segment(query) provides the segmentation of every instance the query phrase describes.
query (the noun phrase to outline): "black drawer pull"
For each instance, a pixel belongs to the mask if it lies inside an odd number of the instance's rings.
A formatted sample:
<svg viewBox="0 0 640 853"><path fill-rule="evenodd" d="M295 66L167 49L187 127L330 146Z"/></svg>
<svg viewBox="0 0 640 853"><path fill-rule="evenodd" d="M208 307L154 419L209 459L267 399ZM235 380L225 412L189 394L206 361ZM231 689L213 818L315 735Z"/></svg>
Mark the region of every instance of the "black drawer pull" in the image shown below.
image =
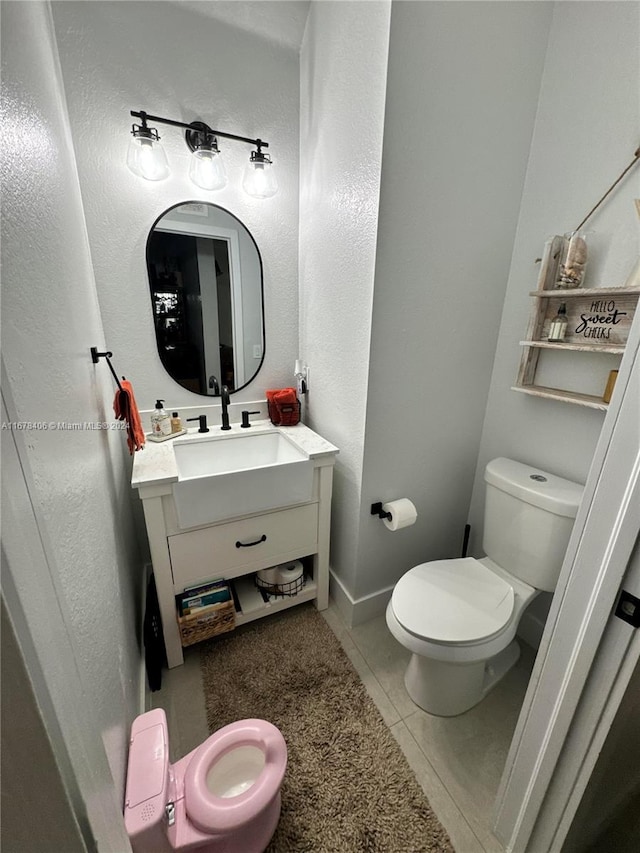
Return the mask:
<svg viewBox="0 0 640 853"><path fill-rule="evenodd" d="M236 548L247 547L251 547L259 544L267 540L266 534L263 534L259 539L253 542L245 543L239 541L235 541Z"/></svg>

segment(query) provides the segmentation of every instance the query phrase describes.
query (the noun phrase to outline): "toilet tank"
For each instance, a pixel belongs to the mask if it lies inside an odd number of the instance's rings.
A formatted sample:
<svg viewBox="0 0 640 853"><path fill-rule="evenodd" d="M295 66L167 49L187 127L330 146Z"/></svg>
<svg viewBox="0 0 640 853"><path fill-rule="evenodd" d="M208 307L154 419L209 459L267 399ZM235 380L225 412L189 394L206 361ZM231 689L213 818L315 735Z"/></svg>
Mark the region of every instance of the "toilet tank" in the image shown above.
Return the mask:
<svg viewBox="0 0 640 853"><path fill-rule="evenodd" d="M124 812L125 825L134 853L172 853L164 829L165 807L169 799L169 757L168 730L165 712L161 709L155 709L139 716L133 721L130 738Z"/></svg>
<svg viewBox="0 0 640 853"><path fill-rule="evenodd" d="M555 588L583 490L583 486L524 464L503 457L488 462L485 472L486 494L483 547L487 556L505 570L537 589L552 592Z"/></svg>

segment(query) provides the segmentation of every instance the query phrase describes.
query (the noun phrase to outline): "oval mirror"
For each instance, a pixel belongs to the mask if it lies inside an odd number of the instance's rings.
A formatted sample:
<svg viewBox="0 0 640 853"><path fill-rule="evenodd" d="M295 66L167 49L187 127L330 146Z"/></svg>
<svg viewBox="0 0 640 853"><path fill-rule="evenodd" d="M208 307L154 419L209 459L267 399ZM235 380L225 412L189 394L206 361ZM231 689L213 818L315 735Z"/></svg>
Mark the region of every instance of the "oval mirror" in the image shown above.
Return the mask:
<svg viewBox="0 0 640 853"><path fill-rule="evenodd" d="M262 262L258 248L250 232L237 217L217 205L199 202L187 202L172 207L158 218L151 229L147 242L147 265L157 345L161 362L171 377L182 387L199 394L217 396L224 384L231 392L239 390L254 378L262 365L265 347Z"/></svg>

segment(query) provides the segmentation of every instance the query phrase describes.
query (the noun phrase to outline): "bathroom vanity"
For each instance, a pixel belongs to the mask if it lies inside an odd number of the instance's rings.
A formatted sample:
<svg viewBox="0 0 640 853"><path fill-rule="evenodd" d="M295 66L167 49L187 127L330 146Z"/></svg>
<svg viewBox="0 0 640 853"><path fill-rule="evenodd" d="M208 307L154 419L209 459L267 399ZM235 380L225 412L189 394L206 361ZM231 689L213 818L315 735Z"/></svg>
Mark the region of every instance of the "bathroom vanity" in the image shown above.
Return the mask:
<svg viewBox="0 0 640 853"><path fill-rule="evenodd" d="M320 611L328 606L330 512L333 470L338 449L301 423L292 427L276 427L266 421L254 423L249 431L235 424L225 434L214 428L205 438L195 429L177 439L157 444L147 443L143 452L135 455L131 483L142 501L159 602L168 666L175 667L184 661L174 598L187 588L219 578L232 581L240 607L234 619L237 626L312 599ZM254 582L254 572L296 559L303 560L306 578L305 587L295 595L272 598L266 602ZM304 488L289 487L287 478L295 466L289 460L252 454L252 448L275 440L293 455L304 480ZM202 470L198 470L197 459L201 452ZM189 468L180 461L189 455ZM231 460L225 469L225 455Z"/></svg>

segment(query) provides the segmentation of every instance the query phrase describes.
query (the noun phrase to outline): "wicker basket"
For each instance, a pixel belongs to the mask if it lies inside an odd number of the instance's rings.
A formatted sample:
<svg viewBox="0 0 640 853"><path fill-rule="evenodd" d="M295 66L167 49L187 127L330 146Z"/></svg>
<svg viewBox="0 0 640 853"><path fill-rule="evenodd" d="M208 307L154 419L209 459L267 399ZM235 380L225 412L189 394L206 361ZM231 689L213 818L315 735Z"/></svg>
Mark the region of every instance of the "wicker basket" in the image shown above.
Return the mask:
<svg viewBox="0 0 640 853"><path fill-rule="evenodd" d="M201 612L196 612L184 617L178 617L178 624L182 646L186 647L234 629L235 625L235 603L231 600L219 604L213 605L209 608L203 608Z"/></svg>

